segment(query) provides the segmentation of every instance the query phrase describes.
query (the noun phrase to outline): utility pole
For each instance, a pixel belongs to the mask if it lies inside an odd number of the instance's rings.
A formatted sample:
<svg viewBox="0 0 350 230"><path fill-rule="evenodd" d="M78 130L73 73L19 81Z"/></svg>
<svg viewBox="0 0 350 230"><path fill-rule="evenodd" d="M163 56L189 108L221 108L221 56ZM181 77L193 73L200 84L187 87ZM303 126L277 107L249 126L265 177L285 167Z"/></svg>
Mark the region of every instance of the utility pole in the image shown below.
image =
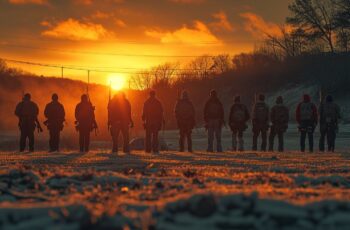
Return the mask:
<svg viewBox="0 0 350 230"><path fill-rule="evenodd" d="M63 80L64 76L64 67L62 65L61 70L61 77Z"/></svg>

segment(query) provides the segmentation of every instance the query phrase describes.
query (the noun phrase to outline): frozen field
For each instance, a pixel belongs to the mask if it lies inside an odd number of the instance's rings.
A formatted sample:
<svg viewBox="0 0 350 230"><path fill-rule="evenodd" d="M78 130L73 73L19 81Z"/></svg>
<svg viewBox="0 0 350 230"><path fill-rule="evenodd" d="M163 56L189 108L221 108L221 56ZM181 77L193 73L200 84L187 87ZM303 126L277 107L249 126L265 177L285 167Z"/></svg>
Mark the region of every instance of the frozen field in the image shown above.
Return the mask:
<svg viewBox="0 0 350 230"><path fill-rule="evenodd" d="M86 154L67 152L49 154L45 152L19 154L14 152L0 152L0 229L348 229L350 222L350 153L342 152L331 154L303 154L296 152L287 152L282 154L257 152L210 154L201 152L189 153L165 152L158 155L147 155L141 152L135 152L130 155L112 155L106 151L96 151Z"/></svg>

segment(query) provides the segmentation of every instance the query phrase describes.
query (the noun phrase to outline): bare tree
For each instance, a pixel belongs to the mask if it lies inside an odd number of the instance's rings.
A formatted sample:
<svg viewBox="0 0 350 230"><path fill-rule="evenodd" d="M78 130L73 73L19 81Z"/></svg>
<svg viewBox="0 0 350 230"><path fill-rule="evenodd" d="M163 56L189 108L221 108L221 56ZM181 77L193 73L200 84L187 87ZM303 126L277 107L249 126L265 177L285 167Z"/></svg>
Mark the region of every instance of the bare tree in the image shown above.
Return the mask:
<svg viewBox="0 0 350 230"><path fill-rule="evenodd" d="M4 60L0 59L0 73L3 73L7 71L8 69L6 62Z"/></svg>
<svg viewBox="0 0 350 230"><path fill-rule="evenodd" d="M232 63L231 58L229 54L220 54L222 55L218 55L214 57L213 58L213 64L211 68L213 71L219 74L227 72L231 69L232 69Z"/></svg>
<svg viewBox="0 0 350 230"><path fill-rule="evenodd" d="M213 68L214 62L212 57L207 55L203 55L203 56L198 57L190 62L188 65L188 69L192 72L192 75L198 77L196 78L205 79L209 77L211 73Z"/></svg>
<svg viewBox="0 0 350 230"><path fill-rule="evenodd" d="M153 77L152 73L149 71L142 71L135 74L130 77L130 83L133 88L140 90L149 89L152 87Z"/></svg>
<svg viewBox="0 0 350 230"><path fill-rule="evenodd" d="M293 26L303 31L305 36L311 39L320 39L327 43L330 51L333 52L335 51L334 44L334 38L336 27L336 9L333 4L333 0L294 0L294 2L289 6L292 16L287 18L287 22Z"/></svg>

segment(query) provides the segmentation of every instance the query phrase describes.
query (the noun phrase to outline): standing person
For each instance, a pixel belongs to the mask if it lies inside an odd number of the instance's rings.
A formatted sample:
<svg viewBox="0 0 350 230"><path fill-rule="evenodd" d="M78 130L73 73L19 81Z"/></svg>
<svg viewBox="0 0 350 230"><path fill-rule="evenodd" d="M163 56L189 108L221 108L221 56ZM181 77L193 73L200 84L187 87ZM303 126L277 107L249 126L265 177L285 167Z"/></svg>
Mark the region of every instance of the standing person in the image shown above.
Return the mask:
<svg viewBox="0 0 350 230"><path fill-rule="evenodd" d="M335 146L336 134L338 130L338 122L340 118L341 120L340 110L339 106L335 103L333 102L333 98L331 95L327 95L325 103L321 103L319 110L320 116L320 131L321 135L319 143L319 150L322 152L326 151L325 150L325 139L327 135L327 139L328 151L330 152L334 152L335 150Z"/></svg>
<svg viewBox="0 0 350 230"><path fill-rule="evenodd" d="M288 128L289 116L289 110L283 103L283 98L284 97L280 96L276 98L276 105L272 107L270 115L270 118L272 125L270 132L269 141L269 151L273 152L274 148L274 140L277 134L278 140L278 151L283 153L284 149L284 134L287 130Z"/></svg>
<svg viewBox="0 0 350 230"><path fill-rule="evenodd" d="M90 140L90 132L91 132L95 129L97 129L97 124L95 119L94 108L90 101L89 100L87 95L83 94L81 97L81 102L75 107L76 128L79 133L79 138L80 152L84 153L85 152L89 152Z"/></svg>
<svg viewBox="0 0 350 230"><path fill-rule="evenodd" d="M314 141L314 131L317 125L318 115L317 108L315 104L311 102L311 97L307 94L306 93L303 97L303 101L297 106L296 115L296 119L299 125L299 130L301 134L300 139L300 144L301 152L305 152L305 148L306 136L308 136L309 142L309 151L313 153Z"/></svg>
<svg viewBox="0 0 350 230"><path fill-rule="evenodd" d="M24 152L26 145L26 141L28 137L29 145L29 150L30 152L34 152L34 132L36 127L37 127L39 132L43 132L42 131L40 124L38 120L39 109L37 105L37 104L32 101L31 100L31 95L28 93L24 95L23 100L19 103L17 105L15 111L15 115L18 117L19 121L19 126L21 134L20 135L20 141L19 145L20 152Z"/></svg>
<svg viewBox="0 0 350 230"><path fill-rule="evenodd" d="M269 128L269 108L267 104L265 102L265 96L261 94L258 97L258 99L253 107L252 123L253 125L253 151L257 151L257 148L258 138L261 133L262 142L261 145L261 151L266 151L267 145L267 132Z"/></svg>
<svg viewBox="0 0 350 230"><path fill-rule="evenodd" d="M123 153L130 153L129 144L129 127L133 128L133 122L131 116L131 105L129 101L123 92L118 92L111 100L108 106L108 124L109 124L113 142L113 146L112 153L118 153L118 141L120 133L122 134L123 138Z"/></svg>
<svg viewBox="0 0 350 230"><path fill-rule="evenodd" d="M145 152L150 154L153 150L153 153L158 154L159 152L159 132L164 124L163 108L161 103L156 97L156 92L153 90L151 90L149 96L149 97L144 104L143 109L142 119L144 124L145 132L146 130L145 145Z"/></svg>
<svg viewBox="0 0 350 230"><path fill-rule="evenodd" d="M45 109L44 114L47 120L44 123L47 127L49 131L50 138L49 143L49 152L52 152L59 151L60 136L60 132L62 131L64 126L63 124L65 120L65 111L63 106L58 100L58 95L53 93L52 98L52 102L46 105Z"/></svg>
<svg viewBox="0 0 350 230"><path fill-rule="evenodd" d="M207 128L208 132L208 145L207 152L213 152L214 137L216 138L217 144L217 152L223 152L221 140L222 131L222 127L224 124L224 109L222 104L217 95L217 93L214 89L210 92L210 96L208 100L205 105L204 112L204 120L206 125L204 126Z"/></svg>
<svg viewBox="0 0 350 230"><path fill-rule="evenodd" d="M191 138L193 128L195 127L195 110L193 104L189 98L187 91L183 91L181 99L178 100L175 107L175 115L180 133L180 137L179 142L180 152L184 152L185 148L185 138L187 141L188 149L188 153L193 151L192 146L192 136Z"/></svg>
<svg viewBox="0 0 350 230"><path fill-rule="evenodd" d="M244 151L244 146L243 133L247 128L248 127L246 123L247 123L250 118L249 112L247 107L243 104L241 102L241 97L237 95L234 99L234 103L231 108L229 118L229 124L232 131L232 150L237 152L237 148L240 151ZM238 142L238 147L237 145Z"/></svg>

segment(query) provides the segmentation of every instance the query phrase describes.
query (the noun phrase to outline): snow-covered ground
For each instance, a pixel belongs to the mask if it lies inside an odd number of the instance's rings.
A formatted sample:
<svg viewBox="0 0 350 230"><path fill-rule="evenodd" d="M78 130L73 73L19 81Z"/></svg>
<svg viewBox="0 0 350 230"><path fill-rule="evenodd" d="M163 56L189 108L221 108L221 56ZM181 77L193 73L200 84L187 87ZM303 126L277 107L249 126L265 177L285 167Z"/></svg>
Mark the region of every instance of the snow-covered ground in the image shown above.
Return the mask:
<svg viewBox="0 0 350 230"><path fill-rule="evenodd" d="M102 150L84 154L73 152L65 152L49 154L45 152L30 153L0 152L0 229L348 229L350 222L350 153L341 151L333 154L326 153L304 154L298 152L274 153L248 152L238 153L228 152L211 154L200 151L192 153L164 152L159 155L152 155L134 151L131 155L113 155L106 151Z"/></svg>

